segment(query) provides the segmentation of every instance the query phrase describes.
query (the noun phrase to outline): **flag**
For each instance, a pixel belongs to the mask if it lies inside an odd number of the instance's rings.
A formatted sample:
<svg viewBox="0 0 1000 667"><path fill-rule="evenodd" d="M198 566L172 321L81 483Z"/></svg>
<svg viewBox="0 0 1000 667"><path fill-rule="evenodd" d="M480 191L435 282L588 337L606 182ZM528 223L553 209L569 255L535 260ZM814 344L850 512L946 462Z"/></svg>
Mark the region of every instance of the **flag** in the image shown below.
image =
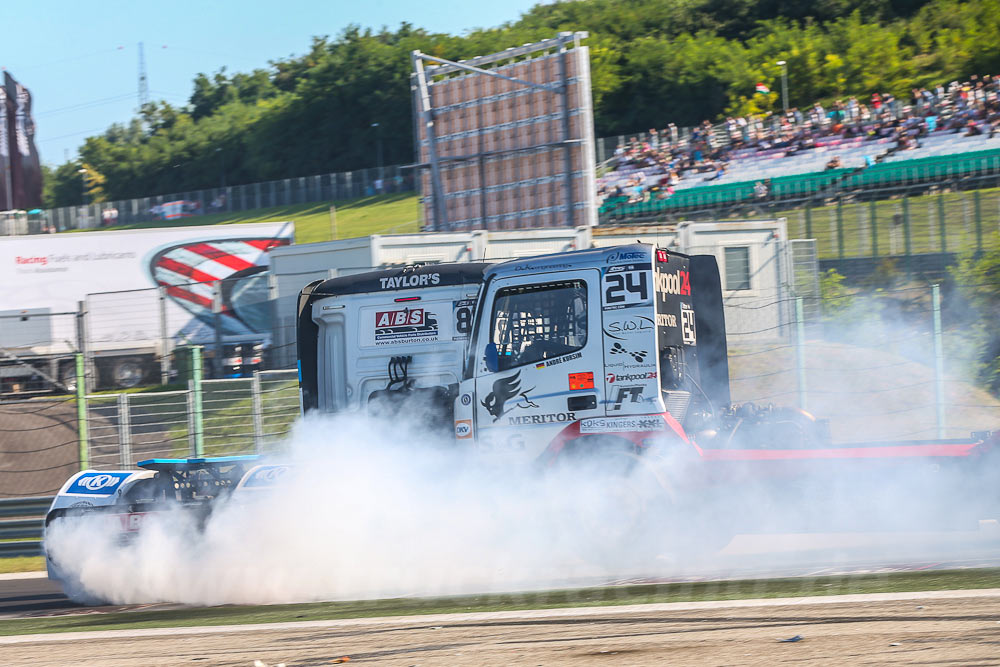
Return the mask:
<svg viewBox="0 0 1000 667"><path fill-rule="evenodd" d="M35 126L32 117L32 99L29 91L12 77L9 72L4 72L3 86L4 90L3 100L6 113L5 133L7 137L0 137L4 144L3 158L8 171L3 186L6 194L9 189L10 201L4 196L5 208L22 209L31 209L40 207L41 203L42 181L40 161L34 142Z"/></svg>
<svg viewBox="0 0 1000 667"><path fill-rule="evenodd" d="M770 89L766 84L762 83L757 83L755 89L756 93L765 94L770 94Z"/></svg>

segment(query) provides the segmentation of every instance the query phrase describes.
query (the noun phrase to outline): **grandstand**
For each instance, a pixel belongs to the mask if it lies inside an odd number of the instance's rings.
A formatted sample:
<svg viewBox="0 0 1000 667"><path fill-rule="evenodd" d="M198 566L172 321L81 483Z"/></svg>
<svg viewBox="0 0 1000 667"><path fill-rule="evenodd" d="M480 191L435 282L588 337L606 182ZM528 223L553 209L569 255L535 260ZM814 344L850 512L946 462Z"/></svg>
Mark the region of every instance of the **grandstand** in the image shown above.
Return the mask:
<svg viewBox="0 0 1000 667"><path fill-rule="evenodd" d="M613 157L605 163L598 181L601 222L629 221L697 207L744 202L772 202L793 197L825 196L845 191L942 180L974 174L996 174L1000 152L1000 138L994 138L1000 125L1000 82L989 76L978 82L938 87L937 92L915 91L911 106L895 102L870 111L852 98L850 105L839 103L827 114L818 103L805 115L793 109L786 115L729 120L714 128L707 121L692 131L680 133L676 128L637 137L619 144Z"/></svg>

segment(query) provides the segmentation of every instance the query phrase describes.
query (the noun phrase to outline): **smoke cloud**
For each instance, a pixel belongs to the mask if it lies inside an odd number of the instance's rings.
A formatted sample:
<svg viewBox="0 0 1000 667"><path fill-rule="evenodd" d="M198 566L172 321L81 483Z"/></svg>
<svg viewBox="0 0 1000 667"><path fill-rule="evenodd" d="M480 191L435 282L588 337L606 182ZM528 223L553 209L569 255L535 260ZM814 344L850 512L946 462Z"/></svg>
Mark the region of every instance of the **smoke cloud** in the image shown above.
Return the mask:
<svg viewBox="0 0 1000 667"><path fill-rule="evenodd" d="M929 531L977 529L979 520L998 518L997 457L974 461L937 459L745 463L706 464L684 442L665 442L649 456L636 457L618 446L613 457L578 458L574 463L541 469L484 462L472 453L472 445L443 442L411 423L346 415L309 416L297 424L280 461L293 464L279 486L219 503L202 527L188 512L179 509L147 520L135 541L121 545L119 524L97 514L54 522L46 535L47 551L81 597L123 604L168 601L194 604L269 603L511 591L571 586L637 575L670 578L766 572L775 560L766 550L724 548L732 536L751 529L806 534L830 531L891 530ZM834 424L835 441L861 442L892 434L930 435L927 411L913 411L894 403L917 395L926 404L931 392L927 365L914 367L913 338L902 325L882 328L879 341L902 341L880 359L870 346L862 351L843 342L812 346L810 377L819 418L857 404L865 409L847 430ZM901 540L860 541L850 536L852 558L873 559L900 553ZM794 402L794 372L776 381L763 366L761 392L786 393L785 404ZM1000 427L1000 409L977 393L981 405L972 428L991 421ZM904 555L913 561L934 553L946 541L930 536ZM782 562L806 561L814 545L806 535ZM747 444L726 440L731 451ZM746 387L736 387L736 398L745 398ZM849 360L864 360L853 373ZM896 411L882 406L889 395Z"/></svg>

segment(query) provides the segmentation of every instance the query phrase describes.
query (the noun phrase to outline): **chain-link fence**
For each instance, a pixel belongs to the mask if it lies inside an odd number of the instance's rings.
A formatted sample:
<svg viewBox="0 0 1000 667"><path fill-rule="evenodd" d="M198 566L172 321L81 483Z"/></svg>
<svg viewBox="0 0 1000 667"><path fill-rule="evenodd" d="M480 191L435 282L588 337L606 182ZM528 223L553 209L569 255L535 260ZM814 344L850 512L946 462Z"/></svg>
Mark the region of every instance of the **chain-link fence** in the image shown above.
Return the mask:
<svg viewBox="0 0 1000 667"><path fill-rule="evenodd" d="M144 459L258 453L278 450L300 412L297 371L258 371L252 378L235 380L203 380L197 390L193 385L185 390L87 395L82 403L74 399L0 402L0 496L52 495L82 465L97 469L131 468Z"/></svg>
<svg viewBox="0 0 1000 667"><path fill-rule="evenodd" d="M49 210L44 224L18 226L26 233L92 228L158 220L167 221L210 213L227 213L356 198L381 194L413 191L415 187L413 170L399 165L284 179L243 185L227 186L91 204L84 206L62 207Z"/></svg>
<svg viewBox="0 0 1000 667"><path fill-rule="evenodd" d="M980 373L987 358L982 324L990 315L972 311L958 292L927 287L882 289L865 296L844 295L819 301L818 296L785 291L778 299L760 295L755 302L727 303L727 317L745 317L746 327L772 328L758 323L763 313L787 313L788 321L777 321L784 336L751 337L736 327L728 337L732 401L798 406L821 418L829 419L834 442L967 437L971 431L1000 429L1000 401L982 387ZM279 450L300 410L296 371L259 372L251 379L202 381L200 391L100 394L87 396L87 446L81 453L76 402L72 399L0 403L0 496L51 495L79 466L82 452L95 468L127 468L145 458L266 452ZM810 247L793 250L792 264L816 262ZM796 281L803 290L815 279Z"/></svg>

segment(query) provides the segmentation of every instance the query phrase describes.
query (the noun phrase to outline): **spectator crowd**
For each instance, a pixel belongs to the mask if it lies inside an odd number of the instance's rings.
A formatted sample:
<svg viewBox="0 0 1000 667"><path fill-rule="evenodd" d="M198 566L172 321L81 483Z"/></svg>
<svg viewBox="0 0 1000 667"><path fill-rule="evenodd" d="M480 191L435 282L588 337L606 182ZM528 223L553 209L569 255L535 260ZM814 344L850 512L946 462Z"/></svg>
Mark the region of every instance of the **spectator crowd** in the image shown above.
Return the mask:
<svg viewBox="0 0 1000 667"><path fill-rule="evenodd" d="M825 107L819 102L806 109L791 108L784 112L728 118L716 127L708 120L693 128L682 130L672 123L662 130L653 129L618 145L598 181L600 202L611 201L631 203L669 198L682 181L711 183L720 180L737 161L766 156L780 159L821 147L832 149L840 145L870 142L890 143L889 153L918 148L924 138L932 134L951 133L967 136L987 135L991 139L1000 127L1000 75L973 76L968 80L930 88L914 88L906 99L898 99L890 94L873 93L869 99L852 97ZM828 170L842 168L840 156L834 156L825 164ZM766 184L759 184L755 189L759 197Z"/></svg>

